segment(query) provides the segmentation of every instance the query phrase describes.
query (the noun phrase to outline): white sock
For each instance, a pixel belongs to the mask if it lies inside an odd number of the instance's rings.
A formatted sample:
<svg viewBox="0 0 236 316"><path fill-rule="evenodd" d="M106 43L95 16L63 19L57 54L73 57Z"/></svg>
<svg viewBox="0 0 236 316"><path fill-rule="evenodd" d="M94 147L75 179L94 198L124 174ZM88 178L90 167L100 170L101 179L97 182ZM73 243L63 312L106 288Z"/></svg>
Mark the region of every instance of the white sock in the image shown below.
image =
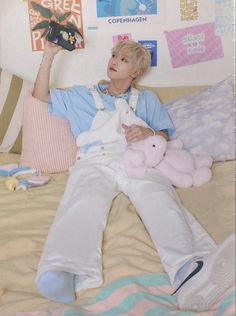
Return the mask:
<svg viewBox="0 0 236 316"><path fill-rule="evenodd" d="M76 298L75 293L75 288L74 283L75 275L71 273L62 271L48 271L43 274L38 281L36 285L40 293L44 296L50 300L51 300L63 303L69 303L73 302Z"/></svg>

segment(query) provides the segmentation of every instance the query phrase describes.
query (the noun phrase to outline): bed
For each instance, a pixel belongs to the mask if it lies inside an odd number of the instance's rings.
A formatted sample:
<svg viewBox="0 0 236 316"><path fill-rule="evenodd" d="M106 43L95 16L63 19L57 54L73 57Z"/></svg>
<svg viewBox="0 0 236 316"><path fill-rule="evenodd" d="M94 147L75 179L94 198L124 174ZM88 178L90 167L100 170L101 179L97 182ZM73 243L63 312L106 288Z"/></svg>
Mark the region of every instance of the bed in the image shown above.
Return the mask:
<svg viewBox="0 0 236 316"><path fill-rule="evenodd" d="M31 188L25 191L9 191L6 187L6 177L0 176L0 316L42 316L51 315L55 316L118 315L195 315L195 313L178 311L174 297L170 295L172 290L167 277L163 270L159 257L149 236L135 210L127 197L121 193L113 201L103 242L103 261L104 283L100 288L87 290L78 293L77 301L73 304L68 306L46 300L37 291L34 282L37 266L48 231L54 217L56 209L65 186L68 175L68 170L57 172L49 172L50 181L46 186ZM234 159L231 148L223 150L225 157L220 153L214 153L219 159L215 158L212 169L213 175L211 181L201 186L177 190L183 203L196 217L199 221L213 237L218 244L235 231L235 217ZM206 96L202 95L203 91L210 91L204 87L179 87L177 88L152 88L171 109L176 106L176 100L182 99L181 104L192 101L196 96L206 101ZM212 307L212 311L200 315L235 315L233 287ZM21 164L21 150L2 150L0 157L0 165L12 163ZM32 85L27 85L22 78L21 93L23 88L27 91ZM18 95L17 107L22 106L23 96L20 102ZM22 137L20 127L18 137ZM9 90L8 95L13 92Z"/></svg>

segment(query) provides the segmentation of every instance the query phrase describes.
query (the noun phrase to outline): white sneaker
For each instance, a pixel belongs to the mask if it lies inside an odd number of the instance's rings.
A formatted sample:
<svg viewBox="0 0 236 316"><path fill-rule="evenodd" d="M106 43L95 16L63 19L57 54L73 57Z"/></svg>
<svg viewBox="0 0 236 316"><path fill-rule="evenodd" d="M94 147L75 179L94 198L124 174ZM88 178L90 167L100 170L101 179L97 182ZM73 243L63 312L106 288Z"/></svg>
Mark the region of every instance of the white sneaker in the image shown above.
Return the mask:
<svg viewBox="0 0 236 316"><path fill-rule="evenodd" d="M197 267L182 283L173 294L176 295L178 304L181 310L204 311L208 311L217 298L226 291L228 287L232 285L235 279L235 235L231 235L209 255L203 256L196 261Z"/></svg>

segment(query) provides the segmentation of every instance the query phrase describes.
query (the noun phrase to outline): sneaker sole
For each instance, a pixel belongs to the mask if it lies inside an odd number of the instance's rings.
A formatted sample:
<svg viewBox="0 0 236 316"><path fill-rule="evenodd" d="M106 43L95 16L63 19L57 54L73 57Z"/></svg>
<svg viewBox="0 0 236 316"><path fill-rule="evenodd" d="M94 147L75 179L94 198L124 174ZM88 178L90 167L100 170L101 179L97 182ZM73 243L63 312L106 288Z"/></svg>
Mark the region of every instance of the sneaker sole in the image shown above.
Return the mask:
<svg viewBox="0 0 236 316"><path fill-rule="evenodd" d="M179 290L177 300L180 308L184 310L190 310L199 312L209 310L210 308L220 295L224 293L233 283L235 279L235 257L233 254L233 261L232 259L232 255L235 251L235 238L233 235L228 241L224 248L222 248L217 255L215 262L212 267L212 270L208 278L206 279L204 284L201 284L192 292L190 287L183 286L183 288ZM188 295L184 295L184 292L190 293Z"/></svg>

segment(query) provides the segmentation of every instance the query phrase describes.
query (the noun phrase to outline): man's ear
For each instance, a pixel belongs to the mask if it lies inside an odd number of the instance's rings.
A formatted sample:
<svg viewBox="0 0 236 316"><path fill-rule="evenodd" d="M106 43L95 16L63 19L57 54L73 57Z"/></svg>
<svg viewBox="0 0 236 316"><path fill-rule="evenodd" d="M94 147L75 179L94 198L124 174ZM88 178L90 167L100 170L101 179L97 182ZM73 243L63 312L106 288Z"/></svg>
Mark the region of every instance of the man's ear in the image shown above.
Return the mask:
<svg viewBox="0 0 236 316"><path fill-rule="evenodd" d="M132 78L135 79L141 76L142 74L142 73L141 69L137 69L135 70L134 70L132 74Z"/></svg>

